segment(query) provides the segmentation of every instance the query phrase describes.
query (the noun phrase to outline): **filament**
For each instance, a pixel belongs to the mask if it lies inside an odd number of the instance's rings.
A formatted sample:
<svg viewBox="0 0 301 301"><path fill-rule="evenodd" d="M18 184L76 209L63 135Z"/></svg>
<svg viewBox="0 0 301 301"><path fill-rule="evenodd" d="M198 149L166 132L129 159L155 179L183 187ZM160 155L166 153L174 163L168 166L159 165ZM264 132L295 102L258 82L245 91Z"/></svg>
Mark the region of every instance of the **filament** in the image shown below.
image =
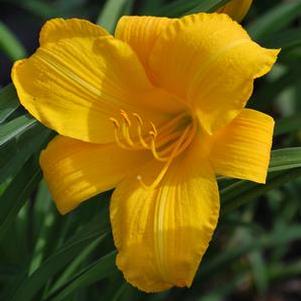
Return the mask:
<svg viewBox="0 0 301 301"><path fill-rule="evenodd" d="M196 123L192 120L187 119L187 114L183 113L176 116L172 119L158 128L156 126L152 121L148 121L148 127L146 128L145 123L141 116L137 113L129 114L123 110L120 110L120 117L119 119L111 117L110 119L114 126L115 139L118 146L127 150L149 150L155 159L161 162L164 162L164 166L154 180L151 185L146 185L143 181L142 177L138 174L137 178L141 185L146 189L155 189L161 182L174 159L179 155L191 144L196 132Z"/></svg>
<svg viewBox="0 0 301 301"><path fill-rule="evenodd" d="M137 176L137 180L139 181L143 188L148 189L153 189L157 187L160 183L164 177L174 158L178 156L181 144L182 144L190 130L190 127L187 127L184 132L180 138L177 142L168 160L160 172L151 185L146 185L143 181L142 177L139 175Z"/></svg>

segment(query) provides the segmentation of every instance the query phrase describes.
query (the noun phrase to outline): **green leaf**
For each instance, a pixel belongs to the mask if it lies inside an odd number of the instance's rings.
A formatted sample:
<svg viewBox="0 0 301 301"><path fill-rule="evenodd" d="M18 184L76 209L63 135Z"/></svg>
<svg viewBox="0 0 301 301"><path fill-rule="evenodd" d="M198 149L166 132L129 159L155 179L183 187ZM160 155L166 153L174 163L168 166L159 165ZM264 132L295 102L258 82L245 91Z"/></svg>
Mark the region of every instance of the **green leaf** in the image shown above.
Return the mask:
<svg viewBox="0 0 301 301"><path fill-rule="evenodd" d="M144 0L142 4L142 10L141 8L142 13L146 15L150 15L155 14L158 9L160 9L160 8L164 2L164 0Z"/></svg>
<svg viewBox="0 0 301 301"><path fill-rule="evenodd" d="M81 0L58 0L54 1L38 0L1 0L1 2L5 2L14 7L20 8L25 11L29 16L32 15L36 16L44 21L51 18L59 18L57 17L70 18L75 17L80 18L84 18L93 19L95 12L95 7L97 4L97 2Z"/></svg>
<svg viewBox="0 0 301 301"><path fill-rule="evenodd" d="M115 269L115 260L116 252L114 251L102 257L98 260L80 272L72 279L67 283L55 292L46 298L44 301L58 301L63 300L75 291L80 288L82 288L92 284L105 278L109 276Z"/></svg>
<svg viewBox="0 0 301 301"><path fill-rule="evenodd" d="M0 21L0 49L13 61L23 58L26 56L26 52L24 48L12 32L4 23Z"/></svg>
<svg viewBox="0 0 301 301"><path fill-rule="evenodd" d="M252 107L261 111L266 111L270 110L270 106L274 104L267 100L273 100L278 98L281 93L288 89L292 88L293 86L298 84L301 65L299 61L292 64L287 65L284 70L278 70L280 69L275 67L272 71L271 75L275 74L278 75L274 78L270 78L263 83L265 85L259 86L259 90L257 90L253 97L252 102ZM277 130L278 124L282 120L278 121L277 119L276 126L276 130L275 134L277 134ZM299 126L300 129L300 123Z"/></svg>
<svg viewBox="0 0 301 301"><path fill-rule="evenodd" d="M27 160L35 153L40 152L43 147L44 147L50 136L50 131L44 127L40 124L36 123L33 127L29 129L11 141L0 148L0 167L1 171L0 176L0 183L11 177L14 177L16 173L20 170Z"/></svg>
<svg viewBox="0 0 301 301"><path fill-rule="evenodd" d="M257 184L252 182L244 181L239 181L233 184L232 184L221 190L221 195L224 207L222 208L222 212L226 212L246 203L251 199L253 199L261 195L274 188L284 184L296 177L301 176L301 147L297 147L293 148L286 148L272 151L271 161L269 168L269 173L278 171L278 173L272 174L269 177L265 185Z"/></svg>
<svg viewBox="0 0 301 301"><path fill-rule="evenodd" d="M222 207L221 214L223 215L245 204L259 196L264 194L270 190L285 184L286 183L292 181L301 176L301 168L294 168L282 172L272 173L268 179L266 184L264 185L246 181L239 181L221 190Z"/></svg>
<svg viewBox="0 0 301 301"><path fill-rule="evenodd" d="M0 90L0 124L4 122L19 106L19 103L15 88L12 84L10 84Z"/></svg>
<svg viewBox="0 0 301 301"><path fill-rule="evenodd" d="M287 170L293 168L301 167L301 147L296 147L292 148L288 148L276 150L273 151L269 169L269 172L279 171L283 170Z"/></svg>
<svg viewBox="0 0 301 301"><path fill-rule="evenodd" d="M262 39L261 38L261 42L265 47L270 48L280 48L283 50L282 51L288 48L290 48L297 47L301 45L301 28L295 28L293 29L285 30L278 33L272 34L267 36Z"/></svg>
<svg viewBox="0 0 301 301"><path fill-rule="evenodd" d="M227 281L224 282L220 284L219 283L215 289L215 287L207 294L202 295L197 301L220 301L224 299L225 295L227 295L233 291L234 291L236 287L242 286L246 280L246 276L245 273L238 272L232 279L227 277Z"/></svg>
<svg viewBox="0 0 301 301"><path fill-rule="evenodd" d="M36 120L32 118L27 115L25 115L16 118L9 122L4 124L0 125L0 147L12 140L22 133L34 127L37 122Z"/></svg>
<svg viewBox="0 0 301 301"><path fill-rule="evenodd" d="M292 2L284 2L278 5L274 8L270 10L265 14L255 20L247 29L250 34L254 39L259 40L272 33L279 31L289 24L294 19L301 14L301 0L296 0Z"/></svg>
<svg viewBox="0 0 301 301"><path fill-rule="evenodd" d="M228 3L231 0L204 0L199 4L197 5L187 12L184 14L189 14L201 12L205 12L210 13L214 12L222 6Z"/></svg>
<svg viewBox="0 0 301 301"><path fill-rule="evenodd" d="M134 287L128 283L124 280L123 276L121 276L123 280L123 284L118 286L118 288L115 288L114 293L109 296L108 300L113 301L124 301L128 300L135 301L144 300L143 292L142 292L138 290ZM157 294L153 296L154 298L151 299L152 301L159 300L158 298L155 298L159 295ZM165 300L167 299L163 299L161 300Z"/></svg>
<svg viewBox="0 0 301 301"><path fill-rule="evenodd" d="M41 173L36 162L30 160L24 166L17 175L12 181L1 196L0 199L0 239L5 234L9 227L14 221L18 213L21 208L25 203L30 195L36 187L41 178Z"/></svg>
<svg viewBox="0 0 301 301"><path fill-rule="evenodd" d="M296 262L290 263L279 263L270 267L268 270L268 274L271 279L275 281L284 280L285 280L296 277L301 275L301 260L297 260Z"/></svg>
<svg viewBox="0 0 301 301"><path fill-rule="evenodd" d="M250 262L251 267L255 286L260 295L261 295L265 294L268 288L268 278L266 266L264 259L260 250L255 250L249 254L248 258Z"/></svg>
<svg viewBox="0 0 301 301"><path fill-rule="evenodd" d="M178 0L168 4L158 11L157 15L171 17L178 17L183 15L190 14L198 12L213 12L215 11L223 5L224 5L231 0L201 0L203 1L197 0Z"/></svg>
<svg viewBox="0 0 301 301"><path fill-rule="evenodd" d="M49 257L33 274L28 277L25 274L23 281L18 287L14 289L13 295L8 300L12 301L16 301L33 300L34 297L47 282L48 280L61 270L70 262L75 258L92 242L96 239L99 239L100 231L93 231L80 236L77 235L63 246L63 247Z"/></svg>
<svg viewBox="0 0 301 301"><path fill-rule="evenodd" d="M129 9L133 3L133 1L131 0L107 0L104 7L101 12L98 18L96 23L104 27L112 34L114 30L118 20L121 16L125 14L130 13Z"/></svg>
<svg viewBox="0 0 301 301"><path fill-rule="evenodd" d="M230 248L230 250L224 251L203 263L200 270L198 274L198 278L202 279L206 279L206 278L216 274L216 273L224 271L224 269L229 267L233 262L245 255L253 251L266 249L287 244L293 241L297 240L301 238L301 225L290 225L290 227L283 229L275 231L273 233L255 237L244 245L238 245L234 248Z"/></svg>
<svg viewBox="0 0 301 301"><path fill-rule="evenodd" d="M294 115L296 116L287 117L280 120L276 123L275 131L274 135L277 136L287 134L296 131L301 130L301 115Z"/></svg>
<svg viewBox="0 0 301 301"><path fill-rule="evenodd" d="M65 283L69 282L69 281L78 269L84 262L87 258L96 248L105 237L105 235L94 241L88 246L84 249L82 253L71 262L64 272L58 279L52 287L50 293L60 290L61 287L65 286Z"/></svg>
<svg viewBox="0 0 301 301"><path fill-rule="evenodd" d="M57 8L57 5L45 1L33 0L28 0L24 1L20 0L4 0L6 1L13 2L15 5L20 7L35 15L44 19L57 17L66 16L61 10Z"/></svg>
<svg viewBox="0 0 301 301"><path fill-rule="evenodd" d="M255 183L247 181L239 181L232 184L221 190L221 196L223 205L222 210L223 214L236 208L261 195L272 189L282 185L300 176L301 176L301 147L296 147L294 148L286 148L272 151L272 155L269 170L270 175L265 185ZM279 173L273 173L277 171Z"/></svg>
<svg viewBox="0 0 301 301"><path fill-rule="evenodd" d="M43 216L44 218L43 224L38 227L40 227L40 231L39 232L38 237L35 242L35 246L32 253L32 258L29 267L28 271L28 275L30 275L34 273L40 266L41 265L47 251L47 244L46 244L48 236L51 231L52 227L54 227L55 217L53 210L49 210L49 212L48 212ZM49 204L50 199L45 199L44 201Z"/></svg>

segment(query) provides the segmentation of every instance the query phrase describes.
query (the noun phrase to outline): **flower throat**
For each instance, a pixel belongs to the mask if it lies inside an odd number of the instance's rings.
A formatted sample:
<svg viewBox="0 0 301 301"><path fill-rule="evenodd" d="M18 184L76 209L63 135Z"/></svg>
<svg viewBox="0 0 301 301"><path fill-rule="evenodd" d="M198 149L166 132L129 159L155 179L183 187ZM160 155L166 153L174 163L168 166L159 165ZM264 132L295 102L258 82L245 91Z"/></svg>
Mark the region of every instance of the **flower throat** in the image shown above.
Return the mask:
<svg viewBox="0 0 301 301"><path fill-rule="evenodd" d="M156 188L163 178L174 158L180 155L191 144L196 132L196 125L191 116L186 113L181 113L168 121L157 128L152 121L149 121L147 125L139 114L135 113L129 114L123 110L120 110L120 120L112 117L110 119L114 125L115 133L115 139L118 146L124 149L131 150L141 150L145 149L151 151L155 159L161 162L166 162L159 174L151 185L144 184L141 176L137 176L138 180L145 189Z"/></svg>

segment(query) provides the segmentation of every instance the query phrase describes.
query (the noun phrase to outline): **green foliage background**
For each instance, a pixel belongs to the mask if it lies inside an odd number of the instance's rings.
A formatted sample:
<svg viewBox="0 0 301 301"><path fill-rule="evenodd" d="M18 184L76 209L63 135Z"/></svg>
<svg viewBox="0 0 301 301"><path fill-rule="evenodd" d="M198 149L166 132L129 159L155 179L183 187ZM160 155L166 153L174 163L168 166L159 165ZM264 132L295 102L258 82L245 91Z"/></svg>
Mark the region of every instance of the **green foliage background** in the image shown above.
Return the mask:
<svg viewBox="0 0 301 301"><path fill-rule="evenodd" d="M63 218L59 215L52 202L37 162L39 154L54 134L29 116L20 106L13 86L10 84L0 89L0 300L11 301L49 301L70 300L79 301L164 300L207 301L230 300L300 300L301 296L301 201L301 146L301 29L300 24L301 0L282 1L255 0L244 25L255 40L268 47L282 47L282 51L277 65L269 75L257 81L249 106L272 115L277 121L268 185L259 185L245 181L219 179L221 194L222 212L218 228L208 251L201 265L191 289L175 289L159 294L146 295L126 283L114 263L116 253L113 245L108 214L110 192L97 196ZM58 16L86 18L103 25L112 32L119 17L124 14L178 16L199 11L213 11L227 0L177 0L173 1L155 0L109 0L105 1L65 0L48 1L38 0L0 0L0 12L6 9L16 10L25 23L31 20L37 28L47 19ZM26 34L33 42L37 37L31 34L29 29L17 28L13 32L3 18L0 22L0 52L4 61L12 61L27 56L31 50L20 42Z"/></svg>

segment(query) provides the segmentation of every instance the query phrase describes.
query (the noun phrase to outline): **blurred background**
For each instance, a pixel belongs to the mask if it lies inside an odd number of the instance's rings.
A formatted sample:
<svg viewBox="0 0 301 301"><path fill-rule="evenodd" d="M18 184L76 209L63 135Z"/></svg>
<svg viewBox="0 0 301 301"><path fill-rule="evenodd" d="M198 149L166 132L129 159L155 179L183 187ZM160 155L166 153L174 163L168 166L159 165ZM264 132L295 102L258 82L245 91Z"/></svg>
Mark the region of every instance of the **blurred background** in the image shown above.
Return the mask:
<svg viewBox="0 0 301 301"><path fill-rule="evenodd" d="M174 1L154 0L55 0L0 0L0 69L0 135L0 300L31 301L45 300L85 301L112 300L217 301L221 300L242 301L301 301L301 148L301 0L256 0L243 24L254 39L266 47L283 48L278 63L269 75L256 81L254 94L249 105L274 117L277 121L272 158L267 185L263 186L247 182L223 179L219 181L222 201L222 213L217 231L200 267L192 287L188 289L173 289L164 293L145 295L126 283L114 264L115 254L108 217L109 192L94 198L65 217L59 216L53 204L37 163L39 152L53 136L51 132L26 115L23 109L19 107L15 92L10 83L10 71L14 61L32 54L38 46L38 36L41 26L47 19L55 17L75 17L88 19L104 26L112 32L119 17L124 14L179 16L198 10L198 0L178 0Z"/></svg>

